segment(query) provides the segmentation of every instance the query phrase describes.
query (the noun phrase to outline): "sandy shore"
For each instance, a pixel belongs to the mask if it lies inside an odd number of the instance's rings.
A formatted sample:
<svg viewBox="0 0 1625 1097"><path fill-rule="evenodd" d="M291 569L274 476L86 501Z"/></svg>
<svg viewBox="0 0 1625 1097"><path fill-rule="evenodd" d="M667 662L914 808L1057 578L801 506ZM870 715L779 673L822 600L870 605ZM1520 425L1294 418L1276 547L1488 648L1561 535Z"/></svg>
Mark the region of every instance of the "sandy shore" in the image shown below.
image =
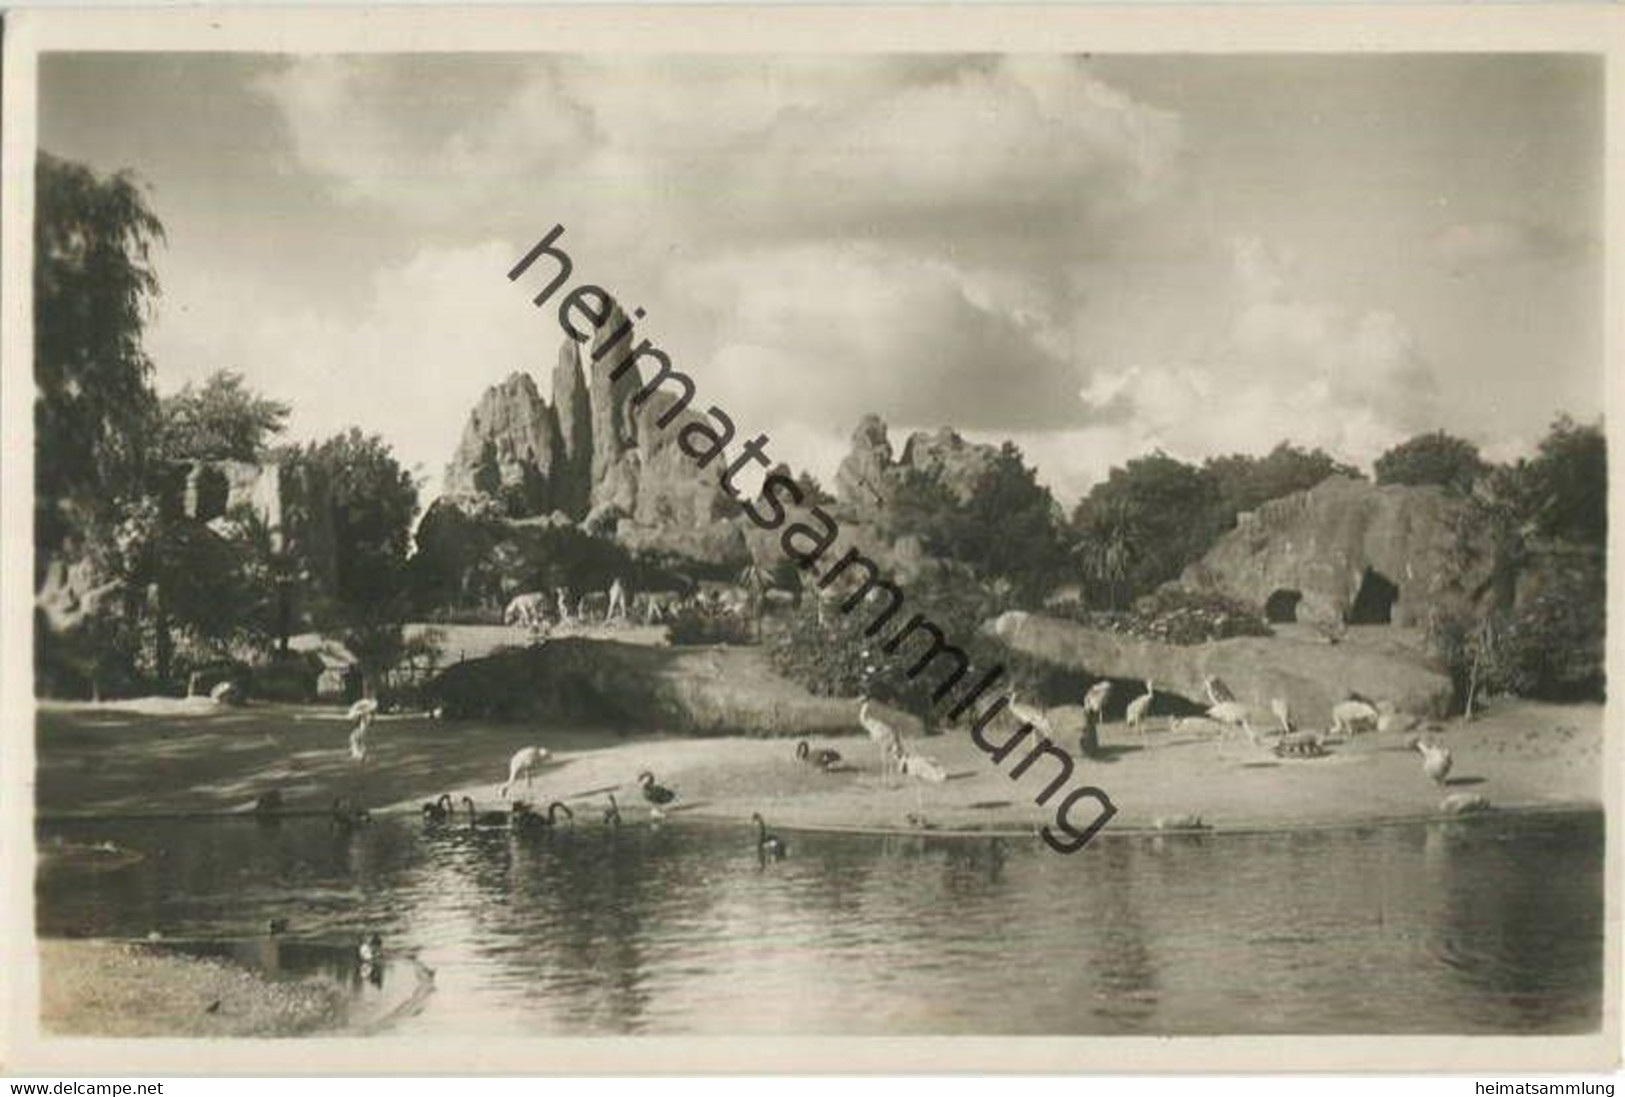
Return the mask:
<svg viewBox="0 0 1625 1097"><path fill-rule="evenodd" d="M226 962L151 953L137 946L108 941L41 939L39 943L41 982L41 1025L46 1031L79 1036L140 1037L302 1036L330 1028L342 1018L342 991L335 985L314 980L273 982Z"/></svg>
<svg viewBox="0 0 1625 1097"><path fill-rule="evenodd" d="M1042 760L1018 781L1008 775L1014 759L996 767L962 731L915 741L912 748L939 760L951 777L937 786L881 776L875 747L863 736L812 739L812 746L838 749L851 766L833 774L796 761L791 741L741 738L683 738L588 729L384 718L373 727L373 755L363 778L345 755L348 725L332 710L260 705L243 709L145 712L138 706L55 705L40 711L38 806L44 815L210 813L248 811L257 795L276 787L291 810L323 811L334 796L360 792L375 811L410 811L443 792L493 805L511 752L530 743L549 747L554 759L523 796L542 805L555 798L573 805L581 822L594 821L613 790L631 820L646 815L634 778L646 768L680 795L672 817L746 821L757 810L784 827L907 829L914 813L939 830L1026 832L1054 817L1033 798L1050 781L1054 767ZM1601 802L1602 706L1504 702L1470 725L1451 721L1424 733L1451 748L1456 765L1446 788L1427 780L1406 733L1365 734L1320 759L1280 760L1235 738L1225 744L1154 721L1143 747L1139 735L1117 723L1104 728L1105 760L1080 762L1075 780L1103 788L1119 810L1105 833L1127 833L1173 815L1196 815L1216 830L1309 825L1346 825L1434 815L1448 793L1477 793L1498 808L1594 807Z"/></svg>

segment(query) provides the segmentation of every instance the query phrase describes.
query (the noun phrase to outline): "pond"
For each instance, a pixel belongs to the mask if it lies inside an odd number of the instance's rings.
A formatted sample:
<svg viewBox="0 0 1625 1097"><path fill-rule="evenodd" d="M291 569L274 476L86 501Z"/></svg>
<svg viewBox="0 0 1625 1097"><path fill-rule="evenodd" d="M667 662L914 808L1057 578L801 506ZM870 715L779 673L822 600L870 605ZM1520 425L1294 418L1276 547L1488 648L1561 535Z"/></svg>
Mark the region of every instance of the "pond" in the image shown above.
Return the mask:
<svg viewBox="0 0 1625 1097"><path fill-rule="evenodd" d="M885 837L787 832L789 858L761 864L750 828L691 823L612 831L586 827L545 836L422 826L415 818L382 818L351 834L336 833L325 819L86 821L41 824L40 845L116 843L121 855L93 872L70 865L42 871L36 900L41 935L208 939L255 938L273 918L287 920L285 941L349 945L377 931L390 957L412 957L434 972L434 991L390 1031L443 1034L1300 1034L1577 1033L1600 1025L1604 925L1602 816L1487 817L1448 825L1181 837L1110 837L1069 858L1027 839Z"/></svg>

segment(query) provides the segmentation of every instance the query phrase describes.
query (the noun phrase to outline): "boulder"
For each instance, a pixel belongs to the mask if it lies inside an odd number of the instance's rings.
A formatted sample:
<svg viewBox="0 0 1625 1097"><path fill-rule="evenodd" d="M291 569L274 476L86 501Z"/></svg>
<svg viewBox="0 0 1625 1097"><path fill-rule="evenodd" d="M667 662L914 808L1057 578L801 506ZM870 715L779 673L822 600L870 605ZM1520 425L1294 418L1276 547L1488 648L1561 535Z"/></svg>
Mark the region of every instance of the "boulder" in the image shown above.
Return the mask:
<svg viewBox="0 0 1625 1097"><path fill-rule="evenodd" d="M1216 591L1262 608L1271 622L1425 625L1432 610L1454 609L1492 596L1493 548L1486 533L1473 527L1462 500L1435 486L1378 485L1341 476L1329 478L1312 489L1283 496L1239 517L1237 527L1223 536L1203 558L1188 567L1178 581L1181 586Z"/></svg>
<svg viewBox="0 0 1625 1097"><path fill-rule="evenodd" d="M1331 708L1354 691L1390 712L1442 717L1452 698L1450 678L1428 666L1421 652L1395 644L1369 646L1356 642L1332 645L1294 637L1239 637L1197 645L1179 646L1086 627L1070 621L1012 610L991 621L987 628L1017 652L1080 671L1080 693L1086 676L1155 681L1157 690L1205 705L1204 678L1217 675L1235 692L1237 699L1257 711L1259 726L1271 723L1270 702L1277 697L1286 700L1301 728L1329 727Z"/></svg>
<svg viewBox="0 0 1625 1097"><path fill-rule="evenodd" d="M586 514L590 506L592 451L592 420L589 394L582 372L579 347L574 340L566 338L561 345L552 380L552 394L555 417L558 423L560 446L553 487L553 506L568 516L579 519Z"/></svg>
<svg viewBox="0 0 1625 1097"><path fill-rule="evenodd" d="M483 495L501 500L514 516L544 513L553 508L552 480L562 452L558 421L528 373L516 372L499 384L488 388L470 414L457 449L445 472L445 491L452 495Z"/></svg>

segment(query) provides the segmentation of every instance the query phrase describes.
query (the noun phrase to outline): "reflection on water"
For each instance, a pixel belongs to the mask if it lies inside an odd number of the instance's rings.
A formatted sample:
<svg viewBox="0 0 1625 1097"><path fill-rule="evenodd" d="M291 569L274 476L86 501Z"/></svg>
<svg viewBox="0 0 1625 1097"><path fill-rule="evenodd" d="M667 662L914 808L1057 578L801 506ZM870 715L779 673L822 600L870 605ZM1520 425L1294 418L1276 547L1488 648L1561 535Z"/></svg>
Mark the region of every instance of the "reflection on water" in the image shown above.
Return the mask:
<svg viewBox="0 0 1625 1097"><path fill-rule="evenodd" d="M308 941L354 945L364 932L380 932L391 955L413 955L435 971L435 992L397 1031L535 1033L1499 1033L1592 1031L1600 1022L1603 937L1603 829L1600 815L1257 836L1114 838L1068 858L1026 840L792 834L790 859L761 864L750 828L586 829L538 837L382 820L352 835L334 834L323 820L49 824L40 843L113 841L144 856L108 872L42 867L37 901L42 934L254 938L275 917L289 922L283 951Z"/></svg>

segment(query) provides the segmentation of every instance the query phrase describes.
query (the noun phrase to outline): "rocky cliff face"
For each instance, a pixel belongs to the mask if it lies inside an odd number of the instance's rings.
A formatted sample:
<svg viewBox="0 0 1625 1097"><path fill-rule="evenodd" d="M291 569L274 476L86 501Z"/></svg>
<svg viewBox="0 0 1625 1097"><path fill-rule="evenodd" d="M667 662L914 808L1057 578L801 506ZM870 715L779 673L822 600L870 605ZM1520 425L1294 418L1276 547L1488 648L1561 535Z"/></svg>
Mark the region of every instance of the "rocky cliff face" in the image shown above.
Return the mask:
<svg viewBox="0 0 1625 1097"><path fill-rule="evenodd" d="M531 514L545 513L554 506L555 478L562 454L559 424L553 408L542 398L530 374L514 373L501 383L487 390L471 413L457 450L445 473L446 492L453 494L480 494L501 500L512 512Z"/></svg>
<svg viewBox="0 0 1625 1097"><path fill-rule="evenodd" d="M1375 484L1334 476L1313 488L1276 499L1239 518L1238 525L1181 576L1180 585L1216 591L1262 607L1273 620L1422 626L1434 607L1445 608L1489 597L1493 555L1487 540L1462 521L1465 504L1439 488Z"/></svg>
<svg viewBox="0 0 1625 1097"><path fill-rule="evenodd" d="M969 441L947 426L932 432L915 432L906 439L899 457L894 458L886 423L872 413L861 420L853 435L851 449L836 473L836 495L843 506L868 519L882 520L900 496L910 490L910 481L921 475L945 488L960 501L969 500L981 475L993 466L998 454L998 447Z"/></svg>

